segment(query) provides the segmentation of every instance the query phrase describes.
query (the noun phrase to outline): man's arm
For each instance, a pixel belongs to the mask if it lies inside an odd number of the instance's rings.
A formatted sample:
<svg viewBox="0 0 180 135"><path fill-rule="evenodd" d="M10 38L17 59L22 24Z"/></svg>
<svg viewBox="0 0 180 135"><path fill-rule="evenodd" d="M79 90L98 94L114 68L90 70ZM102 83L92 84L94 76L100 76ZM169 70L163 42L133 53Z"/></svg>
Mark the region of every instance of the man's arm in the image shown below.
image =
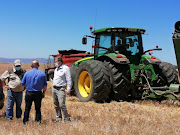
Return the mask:
<svg viewBox="0 0 180 135"><path fill-rule="evenodd" d="M70 68L68 67L65 73L66 77L67 85L67 91L66 92L67 96L69 96L72 85L71 76L70 72Z"/></svg>
<svg viewBox="0 0 180 135"><path fill-rule="evenodd" d="M42 98L46 97L45 96L46 90L47 90L47 86L46 85L43 89Z"/></svg>
<svg viewBox="0 0 180 135"><path fill-rule="evenodd" d="M21 84L24 88L22 89L25 90L26 86L25 87L26 81L26 73L25 73L21 82Z"/></svg>
<svg viewBox="0 0 180 135"><path fill-rule="evenodd" d="M9 87L5 82L8 77L9 77L9 73L7 69L0 77L1 80L4 84L5 88L9 89Z"/></svg>
<svg viewBox="0 0 180 135"><path fill-rule="evenodd" d="M43 99L45 96L45 95L47 88L47 80L45 74L44 75L44 86L42 96Z"/></svg>
<svg viewBox="0 0 180 135"><path fill-rule="evenodd" d="M26 88L26 86L25 85L21 85L23 86L23 92Z"/></svg>

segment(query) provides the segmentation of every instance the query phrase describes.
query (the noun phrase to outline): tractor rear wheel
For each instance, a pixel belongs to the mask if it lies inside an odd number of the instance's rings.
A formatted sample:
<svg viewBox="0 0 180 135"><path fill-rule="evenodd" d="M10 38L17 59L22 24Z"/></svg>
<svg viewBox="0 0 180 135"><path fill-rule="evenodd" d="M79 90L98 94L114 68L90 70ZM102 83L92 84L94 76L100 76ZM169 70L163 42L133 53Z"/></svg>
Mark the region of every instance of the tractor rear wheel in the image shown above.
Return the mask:
<svg viewBox="0 0 180 135"><path fill-rule="evenodd" d="M86 61L82 63L79 67L77 71L75 82L75 88L76 96L81 100L79 101L85 102L93 100L97 102L105 102L107 98L108 99L110 91L110 77L109 77L107 68L104 66L103 62L95 60L91 60L93 61Z"/></svg>
<svg viewBox="0 0 180 135"><path fill-rule="evenodd" d="M157 76L157 80L155 81L153 85L156 86L163 86L167 85L169 86L171 84L175 84L179 83L178 78L178 73L173 65L169 63L165 62L160 62L162 63L158 65L154 65L154 69Z"/></svg>
<svg viewBox="0 0 180 135"><path fill-rule="evenodd" d="M131 78L129 67L128 65L119 65L119 64L108 61L104 61L105 66L107 67L109 72L111 85L111 94L110 96L111 100L117 100L115 101L123 100L127 100L128 94L129 96L130 88L130 84L131 82L130 81Z"/></svg>

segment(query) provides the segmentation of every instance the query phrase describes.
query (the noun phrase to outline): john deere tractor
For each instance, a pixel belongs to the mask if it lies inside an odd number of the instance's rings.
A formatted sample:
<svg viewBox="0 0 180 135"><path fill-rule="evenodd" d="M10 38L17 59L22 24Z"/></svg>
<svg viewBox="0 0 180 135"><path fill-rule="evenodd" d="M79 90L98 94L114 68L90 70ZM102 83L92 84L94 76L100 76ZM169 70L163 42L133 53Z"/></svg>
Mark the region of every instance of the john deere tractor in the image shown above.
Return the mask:
<svg viewBox="0 0 180 135"><path fill-rule="evenodd" d="M111 27L95 30L92 31L92 27L90 27L91 33L93 35L85 35L82 40L82 44L87 44L87 37L93 38L95 42L93 44L94 52L93 56L84 58L79 60L74 63L74 67L78 67L75 79L75 88L76 94L80 101L85 102L92 100L99 102L104 102L114 100L118 101L123 100L136 99L157 98L160 100L167 98L180 99L179 88L178 73L173 65L167 62L163 62L154 56L152 55L152 51L159 51L163 49L157 47L154 49L144 51L143 47L142 36L145 32L145 30L140 28L118 27Z"/></svg>

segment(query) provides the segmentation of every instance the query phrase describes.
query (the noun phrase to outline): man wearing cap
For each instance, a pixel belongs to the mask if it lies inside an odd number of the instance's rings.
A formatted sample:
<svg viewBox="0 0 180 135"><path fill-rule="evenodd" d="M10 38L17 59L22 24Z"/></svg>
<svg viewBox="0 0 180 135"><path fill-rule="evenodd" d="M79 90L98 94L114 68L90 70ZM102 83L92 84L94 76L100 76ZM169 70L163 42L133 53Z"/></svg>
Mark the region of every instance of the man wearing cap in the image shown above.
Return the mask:
<svg viewBox="0 0 180 135"><path fill-rule="evenodd" d="M12 68L10 68L3 73L0 78L4 83L6 88L8 89L7 92L7 98L6 113L6 117L8 120L12 120L13 116L13 111L14 101L16 104L16 118L21 118L22 112L21 106L22 102L22 99L24 87L22 86L21 85L21 81L26 71L21 68L21 64L20 60L15 60ZM6 79L8 79L8 84L5 83Z"/></svg>

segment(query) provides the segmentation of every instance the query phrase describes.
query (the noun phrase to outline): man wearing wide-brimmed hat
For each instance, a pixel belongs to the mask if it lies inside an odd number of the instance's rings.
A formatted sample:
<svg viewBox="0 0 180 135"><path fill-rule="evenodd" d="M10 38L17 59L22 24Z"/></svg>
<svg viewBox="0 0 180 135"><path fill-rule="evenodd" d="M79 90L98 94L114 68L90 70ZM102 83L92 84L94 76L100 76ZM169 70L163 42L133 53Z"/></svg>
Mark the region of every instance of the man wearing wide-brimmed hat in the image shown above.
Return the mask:
<svg viewBox="0 0 180 135"><path fill-rule="evenodd" d="M21 68L21 64L20 60L15 60L12 68L10 68L3 73L0 78L4 83L5 84L5 88L7 88L7 98L6 113L6 117L8 120L12 120L13 116L13 111L14 101L16 104L16 118L21 118L22 113L22 109L21 108L23 92L24 88L21 84L21 81L24 75L25 72L26 71ZM5 83L6 79L8 79L8 83L7 84Z"/></svg>

